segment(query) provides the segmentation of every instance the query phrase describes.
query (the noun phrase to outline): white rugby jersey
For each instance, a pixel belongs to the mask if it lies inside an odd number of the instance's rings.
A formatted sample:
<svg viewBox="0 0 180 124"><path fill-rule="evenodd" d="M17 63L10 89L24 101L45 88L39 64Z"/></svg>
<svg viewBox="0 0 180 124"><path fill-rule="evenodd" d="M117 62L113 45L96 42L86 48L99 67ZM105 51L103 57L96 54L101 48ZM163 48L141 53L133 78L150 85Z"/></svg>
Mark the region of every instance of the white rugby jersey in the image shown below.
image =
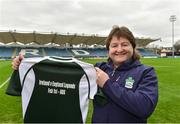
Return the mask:
<svg viewBox="0 0 180 124"><path fill-rule="evenodd" d="M92 99L97 91L96 78L96 72L93 65L83 62L73 58L47 57L41 58L29 58L23 59L19 67L19 72L15 71L11 78L9 86L7 89L6 93L12 95L17 95L21 94L22 98L23 117L25 122L31 123L32 122L51 122L49 123L58 122L68 122L85 123L88 110L89 98Z"/></svg>

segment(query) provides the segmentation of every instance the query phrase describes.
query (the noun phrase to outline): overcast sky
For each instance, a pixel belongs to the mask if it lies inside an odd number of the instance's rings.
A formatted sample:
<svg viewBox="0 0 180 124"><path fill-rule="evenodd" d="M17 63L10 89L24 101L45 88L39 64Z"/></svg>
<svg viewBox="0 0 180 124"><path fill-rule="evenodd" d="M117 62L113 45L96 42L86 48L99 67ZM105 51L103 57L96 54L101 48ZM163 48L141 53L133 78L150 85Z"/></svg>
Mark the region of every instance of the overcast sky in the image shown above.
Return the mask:
<svg viewBox="0 0 180 124"><path fill-rule="evenodd" d="M171 41L172 33L172 24L169 20L170 15L176 15L177 20L175 22L175 41L180 40L180 0L0 0L0 30L7 30L26 31L33 31L42 32L75 33L82 34L82 33L90 35L93 34L98 34L104 36L108 35L113 25L126 26L134 33L135 37L141 37L160 38L164 41Z"/></svg>

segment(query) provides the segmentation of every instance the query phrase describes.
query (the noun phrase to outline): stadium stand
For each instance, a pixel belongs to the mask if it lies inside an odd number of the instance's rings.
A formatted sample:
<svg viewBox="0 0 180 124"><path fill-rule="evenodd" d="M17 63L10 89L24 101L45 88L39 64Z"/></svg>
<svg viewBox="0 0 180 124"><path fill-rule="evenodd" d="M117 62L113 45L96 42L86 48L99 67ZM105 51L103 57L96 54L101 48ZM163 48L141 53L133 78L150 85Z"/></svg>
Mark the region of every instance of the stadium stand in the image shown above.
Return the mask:
<svg viewBox="0 0 180 124"><path fill-rule="evenodd" d="M0 57L6 59L7 59L11 58L12 54L13 56L14 48L10 47L0 47Z"/></svg>
<svg viewBox="0 0 180 124"><path fill-rule="evenodd" d="M18 55L20 53L24 55L26 56L24 57L31 57L48 56L53 56L70 57L74 57L78 58L81 57L85 58L89 57L94 58L107 57L107 52L106 48L52 48L54 47L50 48L42 47L37 48L29 47L10 47L0 46L0 58L3 59L11 59ZM149 58L155 58L158 56L155 54L154 53L142 48L138 48L137 50L139 51L142 57Z"/></svg>
<svg viewBox="0 0 180 124"><path fill-rule="evenodd" d="M49 56L61 56L66 57L70 57L73 55L67 50L69 49L63 48L43 48L45 52L46 55Z"/></svg>
<svg viewBox="0 0 180 124"><path fill-rule="evenodd" d="M143 48L139 48L137 49L141 55L141 57L148 58L157 58L159 56L155 54L151 51L147 50Z"/></svg>
<svg viewBox="0 0 180 124"><path fill-rule="evenodd" d="M24 54L26 56L24 57L41 56L52 56L73 57L93 57L91 58L98 57L107 57L107 51L105 47L105 41L106 37L104 36L92 35L80 34L82 35L66 33L68 34L47 33L39 33L35 32L35 31L31 33L27 32L22 32L10 31L8 32L0 32L0 42L4 43L0 45L0 58L3 59L11 59L18 55L20 53ZM156 55L151 52L144 49L146 45L155 40L149 38L145 39L146 38L139 39L141 38L136 38L136 42L138 47L142 47L138 49L142 57L155 57ZM77 46L79 45L79 47L72 47L74 46L78 45ZM94 47L90 46L94 45Z"/></svg>

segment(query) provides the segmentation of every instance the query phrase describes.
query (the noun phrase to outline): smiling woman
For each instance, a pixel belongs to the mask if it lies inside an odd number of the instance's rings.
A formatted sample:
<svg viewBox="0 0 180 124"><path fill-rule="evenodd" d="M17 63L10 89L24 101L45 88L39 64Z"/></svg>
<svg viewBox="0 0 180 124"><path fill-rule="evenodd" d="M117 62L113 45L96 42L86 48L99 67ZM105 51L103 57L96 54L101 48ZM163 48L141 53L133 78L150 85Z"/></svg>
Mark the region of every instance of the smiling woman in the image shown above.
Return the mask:
<svg viewBox="0 0 180 124"><path fill-rule="evenodd" d="M93 102L94 106L94 109L92 121L94 123L130 123L135 122L146 123L148 118L154 111L158 100L158 87L157 83L158 83L156 74L153 67L148 67L144 65L139 61L140 57L136 50L136 46L135 39L132 33L128 28L124 27L120 27L116 26L111 31L109 35L106 40L106 47L108 51L108 62L100 62L96 64L97 83L99 87L96 95Z"/></svg>
<svg viewBox="0 0 180 124"><path fill-rule="evenodd" d="M115 68L116 67L120 66L118 65L120 64L124 61L131 57L133 54L133 48L129 41L127 39L120 37L122 38L118 38L114 36L113 36L109 47L110 51L109 49L109 58L110 56L114 63Z"/></svg>

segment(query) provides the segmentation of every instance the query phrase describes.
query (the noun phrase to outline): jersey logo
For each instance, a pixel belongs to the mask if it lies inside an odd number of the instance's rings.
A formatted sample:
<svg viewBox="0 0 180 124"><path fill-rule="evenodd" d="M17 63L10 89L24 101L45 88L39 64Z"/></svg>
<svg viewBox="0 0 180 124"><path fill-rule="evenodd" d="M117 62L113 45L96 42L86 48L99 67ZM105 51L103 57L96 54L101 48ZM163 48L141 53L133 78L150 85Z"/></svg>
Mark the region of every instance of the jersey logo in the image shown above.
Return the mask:
<svg viewBox="0 0 180 124"><path fill-rule="evenodd" d="M135 81L134 80L132 77L128 77L125 81L127 81L125 83L125 87L128 88L132 88Z"/></svg>

